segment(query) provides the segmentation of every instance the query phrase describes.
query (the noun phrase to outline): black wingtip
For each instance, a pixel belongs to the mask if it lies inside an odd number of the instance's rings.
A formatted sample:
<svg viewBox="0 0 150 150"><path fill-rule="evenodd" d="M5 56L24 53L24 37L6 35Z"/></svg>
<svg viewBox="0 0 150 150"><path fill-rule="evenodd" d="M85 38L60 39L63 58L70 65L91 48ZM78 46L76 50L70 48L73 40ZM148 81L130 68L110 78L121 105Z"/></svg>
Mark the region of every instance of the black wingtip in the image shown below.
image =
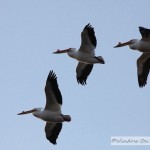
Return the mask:
<svg viewBox="0 0 150 150"><path fill-rule="evenodd" d="M139 76L138 79L139 87L141 88L146 87L144 86L148 83Z"/></svg>
<svg viewBox="0 0 150 150"><path fill-rule="evenodd" d="M138 79L139 87L144 87L147 83L147 79L149 74L150 68L150 58L147 58L147 61L146 59L143 65L142 72L139 76L138 74Z"/></svg>
<svg viewBox="0 0 150 150"><path fill-rule="evenodd" d="M93 64L86 64L85 66L85 63L84 66L82 66L83 64L81 63L79 63L77 67L76 71L77 75L76 73L76 77L78 84L84 85L88 84L86 82L88 77L90 74L93 68ZM77 71L79 68L78 67L83 67L82 69L83 70L78 71L80 72Z"/></svg>
<svg viewBox="0 0 150 150"><path fill-rule="evenodd" d="M143 26L139 26L139 30L143 38L149 38L150 33L150 29L142 27Z"/></svg>
<svg viewBox="0 0 150 150"><path fill-rule="evenodd" d="M96 36L95 38L95 33L94 29L90 23L88 23L84 28L84 30L87 30L88 34L92 44L96 47L97 43Z"/></svg>
<svg viewBox="0 0 150 150"><path fill-rule="evenodd" d="M147 31L147 28L143 27L144 26L139 26L139 29L146 29ZM148 29L148 30L149 30L150 29Z"/></svg>
<svg viewBox="0 0 150 150"><path fill-rule="evenodd" d="M50 82L51 86L52 89L54 93L59 104L62 105L62 96L58 86L57 79L57 77L54 71L52 69L49 73L49 75L48 75L46 83L49 82Z"/></svg>
<svg viewBox="0 0 150 150"><path fill-rule="evenodd" d="M89 23L83 28L86 29L90 29L94 30L94 29L90 23Z"/></svg>
<svg viewBox="0 0 150 150"><path fill-rule="evenodd" d="M52 144L56 145L58 143L56 142L60 132L62 128L62 123L57 123L53 130L52 131L51 136L46 136L47 140L49 140Z"/></svg>
<svg viewBox="0 0 150 150"><path fill-rule="evenodd" d="M144 28L145 27L139 26L139 30L140 28Z"/></svg>
<svg viewBox="0 0 150 150"><path fill-rule="evenodd" d="M143 34L144 31L145 33L146 28L145 28L141 26L139 26L139 31Z"/></svg>
<svg viewBox="0 0 150 150"><path fill-rule="evenodd" d="M141 88L145 87L146 84L139 84L140 89Z"/></svg>
<svg viewBox="0 0 150 150"><path fill-rule="evenodd" d="M57 79L55 72L52 70L49 72L48 78L53 79Z"/></svg>
<svg viewBox="0 0 150 150"><path fill-rule="evenodd" d="M52 143L54 145L58 144L56 143L56 139L51 139L51 137L46 137L48 141L49 139L50 143Z"/></svg>
<svg viewBox="0 0 150 150"><path fill-rule="evenodd" d="M84 86L88 83L85 82L87 81L77 77L77 81L79 85L80 84Z"/></svg>

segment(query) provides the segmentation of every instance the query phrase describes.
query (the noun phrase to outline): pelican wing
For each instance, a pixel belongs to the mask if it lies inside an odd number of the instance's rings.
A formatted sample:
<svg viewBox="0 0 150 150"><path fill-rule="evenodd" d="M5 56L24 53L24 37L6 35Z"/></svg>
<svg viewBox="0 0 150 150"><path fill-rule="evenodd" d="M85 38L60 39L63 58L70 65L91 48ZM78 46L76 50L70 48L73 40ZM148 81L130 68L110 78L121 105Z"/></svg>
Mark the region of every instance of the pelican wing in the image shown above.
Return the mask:
<svg viewBox="0 0 150 150"><path fill-rule="evenodd" d="M82 52L95 54L94 49L96 48L97 42L95 35L94 29L90 24L90 23L86 25L83 30L81 34L81 45L79 49L79 51L83 51Z"/></svg>
<svg viewBox="0 0 150 150"><path fill-rule="evenodd" d="M53 144L57 144L56 141L60 132L62 128L62 123L49 123L47 122L45 127L45 131L47 140L48 140Z"/></svg>
<svg viewBox="0 0 150 150"><path fill-rule="evenodd" d="M46 100L46 104L45 109L47 110L56 111L60 111L60 108L62 104L62 96L57 83L57 79L56 74L52 71L50 71L50 72L47 79L45 88Z"/></svg>
<svg viewBox="0 0 150 150"><path fill-rule="evenodd" d="M76 69L77 82L83 85L87 84L86 83L87 78L91 72L93 68L93 64L87 64L80 62L79 62Z"/></svg>
<svg viewBox="0 0 150 150"><path fill-rule="evenodd" d="M147 83L147 79L150 69L150 53L144 53L138 58L137 63L137 67L138 79L139 87L142 87L146 85Z"/></svg>
<svg viewBox="0 0 150 150"><path fill-rule="evenodd" d="M150 40L150 29L148 29L143 27L139 27L139 30L141 34L143 39L145 39Z"/></svg>

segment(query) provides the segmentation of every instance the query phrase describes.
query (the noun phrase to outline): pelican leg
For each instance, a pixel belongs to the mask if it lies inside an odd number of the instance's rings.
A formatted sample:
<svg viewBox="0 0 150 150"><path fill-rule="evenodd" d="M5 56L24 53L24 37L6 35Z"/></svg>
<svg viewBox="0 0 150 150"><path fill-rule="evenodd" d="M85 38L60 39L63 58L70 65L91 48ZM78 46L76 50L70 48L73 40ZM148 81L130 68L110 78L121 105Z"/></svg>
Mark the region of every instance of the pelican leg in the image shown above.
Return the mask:
<svg viewBox="0 0 150 150"><path fill-rule="evenodd" d="M101 56L95 57L97 56L93 57L98 60L101 64L105 64L105 62Z"/></svg>
<svg viewBox="0 0 150 150"><path fill-rule="evenodd" d="M70 122L71 121L71 117L69 115L65 115L61 114L62 118L63 116L64 121Z"/></svg>

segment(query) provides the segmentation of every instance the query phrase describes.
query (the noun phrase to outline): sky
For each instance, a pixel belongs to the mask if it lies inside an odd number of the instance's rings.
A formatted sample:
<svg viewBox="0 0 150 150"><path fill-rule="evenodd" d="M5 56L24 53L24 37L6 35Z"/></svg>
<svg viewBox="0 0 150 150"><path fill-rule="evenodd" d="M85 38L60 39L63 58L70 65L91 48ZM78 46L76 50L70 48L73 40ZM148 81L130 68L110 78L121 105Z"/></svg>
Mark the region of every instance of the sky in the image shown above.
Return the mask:
<svg viewBox="0 0 150 150"><path fill-rule="evenodd" d="M136 61L141 54L140 52L131 50L127 47L117 48L112 48L119 42L125 42L131 39L140 39L139 26L150 28L149 13L150 0L94 0L90 1L82 0L77 0L73 1L67 0L60 1L56 0L12 0L0 1L0 66L1 70L0 77L0 86L1 90L0 99L0 116L1 120L0 129L0 149L7 150L36 150L50 150L78 150L84 149L89 150L93 149L96 150L125 150L129 149L136 150L148 150L150 146L112 146L110 140L112 136L150 136L150 101L149 97L150 81L148 77L148 84L143 88L138 87ZM62 113L69 114L72 118L71 122L63 124L63 128L57 140L57 145L53 145L46 140L44 131L45 123L31 115L17 116L19 112L37 107L45 107L45 96L44 89L47 76L51 69L56 73L58 82L63 98ZM81 41L80 35L84 27L88 22L94 27L97 40L97 46L95 51L97 56L103 56L106 64L96 64L87 81L87 86L78 85L76 78L76 69L77 61L68 57L66 54L60 55L51 54L58 49L73 48L79 48Z"/></svg>

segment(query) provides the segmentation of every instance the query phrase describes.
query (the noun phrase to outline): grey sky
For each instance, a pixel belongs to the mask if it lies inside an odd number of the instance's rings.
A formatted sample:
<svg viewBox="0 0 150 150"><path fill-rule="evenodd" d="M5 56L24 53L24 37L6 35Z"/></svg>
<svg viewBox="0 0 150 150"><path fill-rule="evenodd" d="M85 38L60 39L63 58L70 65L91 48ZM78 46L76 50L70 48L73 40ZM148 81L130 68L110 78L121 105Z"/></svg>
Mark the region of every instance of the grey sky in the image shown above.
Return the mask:
<svg viewBox="0 0 150 150"><path fill-rule="evenodd" d="M150 83L150 79L148 79L148 84L142 89L138 87L136 61L141 54L140 52L132 51L127 47L115 49L113 48L119 41L123 42L135 38L142 38L137 27L142 26L150 28L150 15L149 10L150 4L150 0L91 0L93 1L79 0L74 1L66 0L61 1L39 0L28 0L24 1L20 0L0 0L0 50L1 54L0 65L1 70L0 77L0 85L1 89L0 102L1 109L0 110L1 121L0 130L0 149L7 150L36 150L50 150L82 150L113 150L120 149L124 150L128 149L137 150L148 150L150 146L134 146L130 147L110 146L110 140L111 136L149 136L150 130L150 111L149 107L150 103L149 95ZM62 93L64 103L62 109L64 113L72 116L72 123L65 123L57 141L58 145L54 146L46 140L44 130L45 123L31 115L21 116L15 115L21 111L36 107L44 107L45 103L45 98L44 87L47 76L50 70L54 70L57 75L59 87ZM72 47L79 48L80 44L80 34L85 25L89 22L94 26L97 39L96 55L102 55L106 61L106 65L95 65L93 70L87 81L87 86L84 87L77 84L75 71L77 62L66 55L53 55L52 52L58 49L62 49Z"/></svg>

